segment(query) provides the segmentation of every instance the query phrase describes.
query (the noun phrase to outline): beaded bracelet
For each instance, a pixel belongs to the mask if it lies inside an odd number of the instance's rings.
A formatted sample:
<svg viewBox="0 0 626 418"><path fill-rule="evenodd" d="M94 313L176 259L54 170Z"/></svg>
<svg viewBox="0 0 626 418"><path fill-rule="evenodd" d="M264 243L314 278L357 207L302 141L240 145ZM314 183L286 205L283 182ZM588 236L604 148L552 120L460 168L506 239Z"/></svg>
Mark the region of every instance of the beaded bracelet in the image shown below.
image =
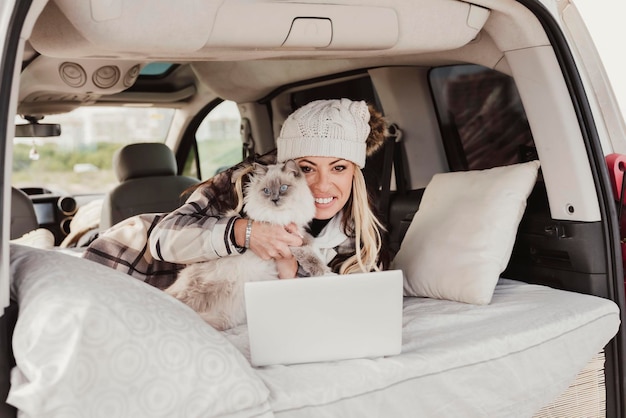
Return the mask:
<svg viewBox="0 0 626 418"><path fill-rule="evenodd" d="M245 231L245 235L244 248L248 249L250 246L250 241L252 226L252 219L248 219L246 229Z"/></svg>

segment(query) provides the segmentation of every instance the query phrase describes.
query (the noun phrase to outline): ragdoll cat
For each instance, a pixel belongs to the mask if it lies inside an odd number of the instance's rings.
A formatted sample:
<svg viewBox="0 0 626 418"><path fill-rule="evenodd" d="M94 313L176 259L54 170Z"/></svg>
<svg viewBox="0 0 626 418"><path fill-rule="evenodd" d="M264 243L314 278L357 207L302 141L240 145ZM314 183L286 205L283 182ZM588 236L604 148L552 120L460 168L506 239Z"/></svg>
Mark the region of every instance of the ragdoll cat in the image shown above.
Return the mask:
<svg viewBox="0 0 626 418"><path fill-rule="evenodd" d="M278 274L274 260L264 260L248 250L240 256L229 256L210 261L188 265L180 272L176 281L164 291L190 306L208 323L218 330L228 329L245 322L244 282L277 279ZM324 275L330 271L311 245L312 237L304 231L304 227L315 215L314 198L299 167L295 161L289 159L287 162L266 166L255 164L249 183L244 188L243 208L248 217L253 220L282 225L295 223L304 239L303 247L292 247L291 250L301 267L312 276Z"/></svg>

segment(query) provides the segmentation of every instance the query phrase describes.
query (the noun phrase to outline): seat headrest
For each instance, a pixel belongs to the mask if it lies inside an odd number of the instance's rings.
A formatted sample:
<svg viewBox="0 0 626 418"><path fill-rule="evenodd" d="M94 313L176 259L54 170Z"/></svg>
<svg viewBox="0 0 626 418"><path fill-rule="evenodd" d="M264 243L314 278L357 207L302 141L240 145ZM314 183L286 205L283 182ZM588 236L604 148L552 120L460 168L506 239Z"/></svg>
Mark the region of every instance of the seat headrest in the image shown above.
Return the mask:
<svg viewBox="0 0 626 418"><path fill-rule="evenodd" d="M116 152L113 158L114 169L117 177L120 182L136 178L158 176L177 175L177 164L174 154L168 146L162 143L137 143L127 145Z"/></svg>

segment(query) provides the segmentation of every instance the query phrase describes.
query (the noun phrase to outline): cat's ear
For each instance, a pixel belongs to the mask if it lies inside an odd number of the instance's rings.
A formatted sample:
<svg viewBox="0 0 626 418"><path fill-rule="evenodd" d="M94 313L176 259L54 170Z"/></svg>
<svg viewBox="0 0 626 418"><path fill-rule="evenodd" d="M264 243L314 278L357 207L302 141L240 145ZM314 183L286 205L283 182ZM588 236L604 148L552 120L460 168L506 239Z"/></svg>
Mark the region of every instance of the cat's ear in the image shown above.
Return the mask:
<svg viewBox="0 0 626 418"><path fill-rule="evenodd" d="M254 162L253 165L254 173L257 175L264 175L267 173L268 169L269 168L265 165Z"/></svg>
<svg viewBox="0 0 626 418"><path fill-rule="evenodd" d="M291 174L295 177L299 177L302 173L300 168L296 162L292 159L286 161L284 165L282 171Z"/></svg>

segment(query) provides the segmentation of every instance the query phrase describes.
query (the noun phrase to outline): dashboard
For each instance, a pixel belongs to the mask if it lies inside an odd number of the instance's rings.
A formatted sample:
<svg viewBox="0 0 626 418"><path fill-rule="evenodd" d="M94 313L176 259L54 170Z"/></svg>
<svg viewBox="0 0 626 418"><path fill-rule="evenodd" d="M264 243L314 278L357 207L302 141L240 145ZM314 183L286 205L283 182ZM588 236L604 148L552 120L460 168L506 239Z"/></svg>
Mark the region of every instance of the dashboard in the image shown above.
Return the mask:
<svg viewBox="0 0 626 418"><path fill-rule="evenodd" d="M54 234L55 240L55 245L59 245L70 231L70 223L78 208L77 200L74 197L56 194L44 188L22 188L21 190L25 192L29 196L32 201L39 226L49 230Z"/></svg>

